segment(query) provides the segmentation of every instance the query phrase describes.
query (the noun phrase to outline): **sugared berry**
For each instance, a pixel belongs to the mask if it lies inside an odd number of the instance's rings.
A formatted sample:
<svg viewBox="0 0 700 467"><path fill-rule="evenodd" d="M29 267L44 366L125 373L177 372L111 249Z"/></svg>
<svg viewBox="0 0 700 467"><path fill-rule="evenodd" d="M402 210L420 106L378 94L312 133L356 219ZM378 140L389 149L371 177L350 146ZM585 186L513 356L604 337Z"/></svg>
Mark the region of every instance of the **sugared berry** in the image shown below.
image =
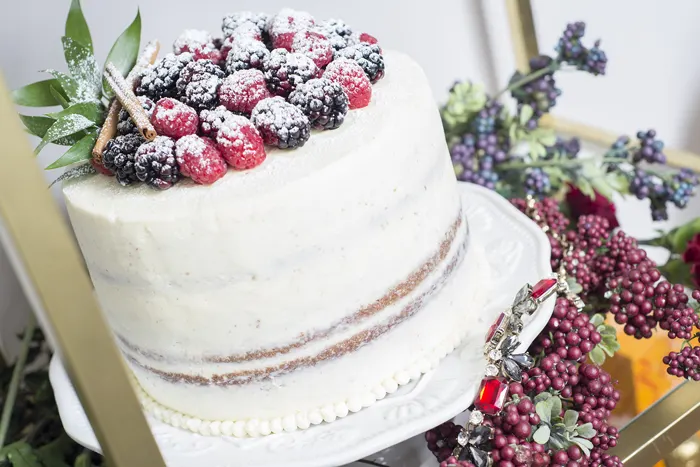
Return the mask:
<svg viewBox="0 0 700 467"><path fill-rule="evenodd" d="M304 55L297 53L291 53L284 49L274 49L263 65L264 74L268 88L274 95L285 97L298 86L310 80L318 75L318 68L310 58Z"/></svg>
<svg viewBox="0 0 700 467"><path fill-rule="evenodd" d="M219 130L216 140L217 145L220 150L223 157L234 169L241 170L250 169L259 165L265 160L266 156L263 140L259 133L253 125L250 120L242 116L233 116L226 119Z"/></svg>
<svg viewBox="0 0 700 467"><path fill-rule="evenodd" d="M234 114L222 105L211 110L207 109L202 110L199 115L200 133L203 135L215 140L219 129L225 120Z"/></svg>
<svg viewBox="0 0 700 467"><path fill-rule="evenodd" d="M268 24L268 31L273 49L282 48L290 51L291 49L295 34L300 31L309 29L313 27L315 23L314 19L309 13L287 8L283 9L270 20Z"/></svg>
<svg viewBox="0 0 700 467"><path fill-rule="evenodd" d="M225 75L223 70L211 60L199 60L185 65L176 84L179 99L184 103L198 110L206 108L215 108L218 104L218 90Z"/></svg>
<svg viewBox="0 0 700 467"><path fill-rule="evenodd" d="M158 101L151 116L151 121L155 129L158 134L174 138L178 138L187 135L196 133L199 123L197 113L194 109L173 98L164 98Z"/></svg>
<svg viewBox="0 0 700 467"><path fill-rule="evenodd" d="M369 104L372 94L372 88L370 80L358 63L352 60L341 58L333 61L328 65L322 77L340 84L348 97L350 109L356 109L365 107Z"/></svg>
<svg viewBox="0 0 700 467"><path fill-rule="evenodd" d="M383 57L379 46L375 44L360 43L340 50L336 52L336 58L344 58L352 60L358 63L367 75L371 82L374 83L381 79L385 73L385 66Z"/></svg>
<svg viewBox="0 0 700 467"><path fill-rule="evenodd" d="M183 32L175 41L173 45L173 50L176 55L186 52L192 53L195 60L206 59L211 60L217 64L221 59L221 53L214 43L213 38L209 32L202 30L188 29Z"/></svg>
<svg viewBox="0 0 700 467"><path fill-rule="evenodd" d="M177 160L182 175L190 178L195 182L201 184L211 184L225 175L227 170L227 165L220 151L211 139L194 135L188 135L178 140L175 147Z"/></svg>
<svg viewBox="0 0 700 467"><path fill-rule="evenodd" d="M219 100L221 104L231 111L246 114L250 114L257 103L263 99L271 97L271 94L267 88L265 78L262 72L256 69L248 69L239 71L225 78L219 90Z"/></svg>
<svg viewBox="0 0 700 467"><path fill-rule="evenodd" d="M312 126L316 128L327 129L337 129L343 122L348 110L348 100L341 85L324 78L313 79L303 84L290 94L289 99L290 103L300 108L309 119Z"/></svg>
<svg viewBox="0 0 700 467"><path fill-rule="evenodd" d="M175 141L167 136L158 136L152 141L142 144L137 151L134 160L134 167L136 175L139 181L147 183L150 186L162 190L167 189L171 187L180 180L181 176L175 155Z"/></svg>
<svg viewBox="0 0 700 467"><path fill-rule="evenodd" d="M257 69L263 69L264 63L269 57L270 53L265 44L259 41L251 40L234 41L232 48L228 53L225 63L225 67L228 74L232 74L237 71L254 68Z"/></svg>
<svg viewBox="0 0 700 467"><path fill-rule="evenodd" d="M265 29L269 18L267 14L263 13L256 13L249 11L242 11L227 15L223 19L221 28L225 37L230 37L239 26L246 24L251 24L255 26L261 34Z"/></svg>
<svg viewBox="0 0 700 467"><path fill-rule="evenodd" d="M295 35L292 45L292 51L296 53L300 53L310 58L318 68L323 68L333 60L334 54L330 41L326 37L319 33L314 31L301 31Z"/></svg>
<svg viewBox="0 0 700 467"><path fill-rule="evenodd" d="M119 183L124 186L128 185L134 182L138 181L134 167L134 160L136 152L145 141L139 134L133 133L118 136L108 142L103 152L102 160L104 167L114 173Z"/></svg>
<svg viewBox="0 0 700 467"><path fill-rule="evenodd" d="M303 146L310 137L310 121L299 108L286 102L282 97L274 97L260 101L253 110L251 118L252 122L259 131L265 143L283 149L291 149Z"/></svg>
<svg viewBox="0 0 700 467"><path fill-rule="evenodd" d="M131 118L128 112L123 108L119 111L117 130L118 134L123 135L134 133L138 133L138 129ZM155 103L146 96L138 96L137 98L140 102L150 120L155 104Z"/></svg>
<svg viewBox="0 0 700 467"><path fill-rule="evenodd" d="M164 97L175 97L176 93L176 84L183 68L194 60L192 53L185 52L178 55L169 54L150 66L145 70L135 91L136 95L143 95L155 102Z"/></svg>
<svg viewBox="0 0 700 467"><path fill-rule="evenodd" d="M356 39L351 28L343 21L338 19L330 19L325 21L319 25L319 30L329 41L333 49L337 51L345 48L356 43Z"/></svg>

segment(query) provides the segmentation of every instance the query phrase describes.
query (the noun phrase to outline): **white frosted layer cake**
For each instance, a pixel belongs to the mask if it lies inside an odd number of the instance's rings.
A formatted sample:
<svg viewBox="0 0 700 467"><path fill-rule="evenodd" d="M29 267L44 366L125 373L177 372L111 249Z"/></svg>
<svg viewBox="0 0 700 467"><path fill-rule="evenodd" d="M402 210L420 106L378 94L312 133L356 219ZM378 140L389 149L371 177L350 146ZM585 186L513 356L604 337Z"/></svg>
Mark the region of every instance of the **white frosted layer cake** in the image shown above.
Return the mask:
<svg viewBox="0 0 700 467"><path fill-rule="evenodd" d="M300 428L362 409L431 367L430 362L456 345L446 337L465 327L468 312L458 303L440 297L443 286L459 275L463 281L468 231L438 112L423 70L404 54L385 52L387 76L374 86L370 106L349 112L342 128L314 133L306 145L293 151L270 150L264 163L249 171L230 171L210 187L186 180L161 193L144 186L121 187L111 178L98 175L67 182L63 188L69 215L104 311L138 383L158 404L148 405L175 426L190 418L188 428L209 433L203 421L225 422L230 435L232 424L251 435Z"/></svg>

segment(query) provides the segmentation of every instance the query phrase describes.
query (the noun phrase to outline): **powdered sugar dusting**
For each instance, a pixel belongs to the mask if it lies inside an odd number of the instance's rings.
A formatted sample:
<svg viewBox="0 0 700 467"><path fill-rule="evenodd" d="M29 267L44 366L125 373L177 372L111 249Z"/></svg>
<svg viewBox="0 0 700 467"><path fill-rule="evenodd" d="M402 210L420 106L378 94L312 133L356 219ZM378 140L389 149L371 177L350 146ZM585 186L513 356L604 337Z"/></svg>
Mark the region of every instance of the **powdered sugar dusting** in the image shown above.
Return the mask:
<svg viewBox="0 0 700 467"><path fill-rule="evenodd" d="M362 68L355 61L345 58L341 58L335 60L329 64L322 77L341 84L349 100L351 109L362 108L369 104L372 93L372 87L368 77Z"/></svg>
<svg viewBox="0 0 700 467"><path fill-rule="evenodd" d="M315 63L317 67L322 68L332 61L333 57L333 49L329 40L323 35L317 32L307 30L298 32L295 36L292 45L292 52L300 53L308 57Z"/></svg>
<svg viewBox="0 0 700 467"><path fill-rule="evenodd" d="M221 126L226 119L235 115L222 105L221 105L212 110L205 109L200 112L200 129L201 133L214 139L215 139Z"/></svg>
<svg viewBox="0 0 700 467"><path fill-rule="evenodd" d="M219 99L222 105L232 111L250 114L257 103L263 99L271 97L263 73L259 70L253 69L239 71L225 78L219 90Z"/></svg>
<svg viewBox="0 0 700 467"><path fill-rule="evenodd" d="M208 138L201 137L196 135L188 135L178 140L176 144L176 157L182 174L193 179L196 183L205 184L211 184L225 175L227 169L226 164L214 142Z"/></svg>
<svg viewBox="0 0 700 467"><path fill-rule="evenodd" d="M291 33L310 28L315 24L315 20L311 14L305 11L300 11L289 8L284 8L273 17L272 17L268 26L268 29L272 37L287 33Z"/></svg>
<svg viewBox="0 0 700 467"><path fill-rule="evenodd" d="M217 144L227 162L234 168L239 170L252 168L262 163L265 158L265 152L262 138L249 119L241 116L235 115L226 119L222 125L217 136Z"/></svg>

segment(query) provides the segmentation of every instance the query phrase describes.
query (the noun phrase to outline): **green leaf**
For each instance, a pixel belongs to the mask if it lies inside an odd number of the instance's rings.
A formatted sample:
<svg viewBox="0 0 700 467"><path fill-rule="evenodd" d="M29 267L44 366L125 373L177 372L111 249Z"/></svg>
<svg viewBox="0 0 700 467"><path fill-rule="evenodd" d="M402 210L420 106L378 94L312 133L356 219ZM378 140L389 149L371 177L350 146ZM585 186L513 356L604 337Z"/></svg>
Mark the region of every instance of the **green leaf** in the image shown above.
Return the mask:
<svg viewBox="0 0 700 467"><path fill-rule="evenodd" d="M535 409L537 414L543 422L548 423L551 421L552 403L552 399L547 399L536 403Z"/></svg>
<svg viewBox="0 0 700 467"><path fill-rule="evenodd" d="M546 149L541 143L537 142L531 142L530 145L530 154L533 159L534 160L539 159L545 156L546 154Z"/></svg>
<svg viewBox="0 0 700 467"><path fill-rule="evenodd" d="M588 440L583 438L577 437L576 437L571 440L571 442L579 446L579 448L583 451L584 455L588 457L590 455L590 451L593 447L593 444Z"/></svg>
<svg viewBox="0 0 700 467"><path fill-rule="evenodd" d="M84 164L78 165L67 169L58 177L50 184L50 187L57 183L76 178L84 177L82 176L98 173L91 163L86 163Z"/></svg>
<svg viewBox="0 0 700 467"><path fill-rule="evenodd" d="M45 467L71 467L63 461L75 447L74 443L64 431L59 437L40 447L36 451L39 458Z"/></svg>
<svg viewBox="0 0 700 467"><path fill-rule="evenodd" d="M52 118L44 116L29 116L20 114L19 117L29 133L33 135L38 137L43 138L49 128L54 124L56 120Z"/></svg>
<svg viewBox="0 0 700 467"><path fill-rule="evenodd" d="M55 119L59 119L66 115L74 114L81 115L92 121L99 126L104 122L105 112L104 108L101 104L94 102L85 102L81 103L75 104L61 111L53 113L46 114Z"/></svg>
<svg viewBox="0 0 700 467"><path fill-rule="evenodd" d="M605 359L605 355L603 350L598 347L600 346L595 346L589 354L589 357L592 362L598 365L602 365L604 363Z"/></svg>
<svg viewBox="0 0 700 467"><path fill-rule="evenodd" d="M43 71L51 74L59 83L61 88L64 92L69 101L79 101L79 87L77 81L69 76L55 70L48 69ZM53 97L56 97L55 93Z"/></svg>
<svg viewBox="0 0 700 467"><path fill-rule="evenodd" d="M83 453L77 457L74 464L74 467L92 467L90 456L88 453Z"/></svg>
<svg viewBox="0 0 700 467"><path fill-rule="evenodd" d="M552 394L548 392L544 392L536 395L533 400L534 403L537 404L540 402L550 399L552 396Z"/></svg>
<svg viewBox="0 0 700 467"><path fill-rule="evenodd" d="M591 184L587 179L583 177L579 177L576 181L576 185L581 191L583 193L588 196L592 199L595 199L595 193L593 188Z"/></svg>
<svg viewBox="0 0 700 467"><path fill-rule="evenodd" d="M96 132L92 132L85 136L73 146L57 160L45 168L48 170L59 168L74 164L78 162L89 160L91 157L91 152L94 147L98 135Z"/></svg>
<svg viewBox="0 0 700 467"><path fill-rule="evenodd" d="M611 200L615 190L610 185L605 177L593 177L589 179L594 190L602 195L609 200Z"/></svg>
<svg viewBox="0 0 700 467"><path fill-rule="evenodd" d="M544 129L539 133L538 138L539 143L547 147L556 145L557 138L554 131L550 129Z"/></svg>
<svg viewBox="0 0 700 467"><path fill-rule="evenodd" d="M564 422L567 427L575 427L578 420L579 415L577 411L571 410L567 410L564 415Z"/></svg>
<svg viewBox="0 0 700 467"><path fill-rule="evenodd" d="M70 104L66 98L66 97L61 94L57 89L52 86L50 88L50 92L59 103L64 109L69 107L71 105Z"/></svg>
<svg viewBox="0 0 700 467"><path fill-rule="evenodd" d="M87 48L92 53L93 51L93 46L90 31L82 11L80 3L80 0L72 0L65 26L65 36Z"/></svg>
<svg viewBox="0 0 700 467"><path fill-rule="evenodd" d="M56 121L46 132L41 142L34 152L38 154L47 144L57 140L94 126L94 123L81 115L71 114L73 115L67 115Z"/></svg>
<svg viewBox="0 0 700 467"><path fill-rule="evenodd" d="M555 396L550 399L551 403L551 418L553 419L560 416L562 409L562 403L560 398Z"/></svg>
<svg viewBox="0 0 700 467"><path fill-rule="evenodd" d="M696 234L700 233L700 216L691 221L678 227L669 233L672 250L675 253L682 254L686 249L688 244Z"/></svg>
<svg viewBox="0 0 700 467"><path fill-rule="evenodd" d="M533 117L534 113L534 112L533 108L529 105L526 104L521 107L521 109L519 117L519 122L521 126L525 126L529 120Z"/></svg>
<svg viewBox="0 0 700 467"><path fill-rule="evenodd" d="M682 261L682 259L677 258L669 260L664 266L659 268L662 275L671 283L680 283L690 287L694 287L692 276L690 270L690 265Z"/></svg>
<svg viewBox="0 0 700 467"><path fill-rule="evenodd" d="M44 107L60 105L60 102L55 98L50 89L52 86L57 89L60 89L60 83L55 79L49 79L47 80L39 81L22 87L12 92L12 100L18 105L33 107Z"/></svg>
<svg viewBox="0 0 700 467"><path fill-rule="evenodd" d="M574 294L578 294L582 292L583 290L582 286L577 282L575 278L571 277L567 277L566 281L570 292Z"/></svg>
<svg viewBox="0 0 700 467"><path fill-rule="evenodd" d="M577 435L584 438L589 439L595 436L597 433L594 428L593 428L591 423L586 423L577 427L576 432L577 430Z"/></svg>
<svg viewBox="0 0 700 467"><path fill-rule="evenodd" d="M8 446L9 449L6 452L6 456L13 467L43 467L40 462L35 453L29 444L22 442Z"/></svg>
<svg viewBox="0 0 700 467"><path fill-rule="evenodd" d="M549 441L550 434L550 430L549 426L543 424L533 433L533 441L539 444L544 445Z"/></svg>
<svg viewBox="0 0 700 467"><path fill-rule="evenodd" d="M79 102L97 100L101 97L101 73L92 52L87 48L69 37L62 37L65 58L67 65L72 77L76 80L78 87L78 96Z"/></svg>
<svg viewBox="0 0 700 467"><path fill-rule="evenodd" d="M120 71L123 76L126 76L134 66L137 60L140 48L141 34L141 22L140 11L137 10L137 14L135 18L123 33L119 37L113 45L104 64L112 63ZM103 88L107 93L112 93L111 89L103 78Z"/></svg>
<svg viewBox="0 0 700 467"><path fill-rule="evenodd" d="M613 171L606 174L606 180L609 185L616 191L622 194L629 194L629 186L630 182L628 177L624 174L617 171Z"/></svg>
<svg viewBox="0 0 700 467"><path fill-rule="evenodd" d="M596 327L604 323L604 318L603 314L599 313L596 313L598 314L594 314L590 319L590 322Z"/></svg>

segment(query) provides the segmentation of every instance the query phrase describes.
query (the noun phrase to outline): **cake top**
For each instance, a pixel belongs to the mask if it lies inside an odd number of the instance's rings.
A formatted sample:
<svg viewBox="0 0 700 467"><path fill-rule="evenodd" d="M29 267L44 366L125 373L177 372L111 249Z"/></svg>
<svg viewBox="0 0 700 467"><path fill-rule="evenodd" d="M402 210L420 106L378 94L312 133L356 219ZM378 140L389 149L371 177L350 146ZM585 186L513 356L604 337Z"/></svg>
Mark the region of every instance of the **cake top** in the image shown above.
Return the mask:
<svg viewBox="0 0 700 467"><path fill-rule="evenodd" d="M223 37L217 38L205 30L185 30L174 42L173 51L144 69L135 82L133 100L136 109L121 109L114 137L107 142L100 160L95 162L102 173L113 176L123 186L142 183L157 189L166 189L187 178L198 184L210 185L221 179L229 170L242 171L253 169L264 162L273 149L295 149L303 147L312 136L312 130L335 130L345 123L349 111L366 107L372 99L372 85L385 76L384 56L375 38L368 34L355 32L341 20L318 21L307 12L284 9L271 17L263 13L241 12L226 15L222 22ZM144 127L150 125L157 135L155 139L145 138ZM140 126L134 113L144 114L148 117Z"/></svg>

